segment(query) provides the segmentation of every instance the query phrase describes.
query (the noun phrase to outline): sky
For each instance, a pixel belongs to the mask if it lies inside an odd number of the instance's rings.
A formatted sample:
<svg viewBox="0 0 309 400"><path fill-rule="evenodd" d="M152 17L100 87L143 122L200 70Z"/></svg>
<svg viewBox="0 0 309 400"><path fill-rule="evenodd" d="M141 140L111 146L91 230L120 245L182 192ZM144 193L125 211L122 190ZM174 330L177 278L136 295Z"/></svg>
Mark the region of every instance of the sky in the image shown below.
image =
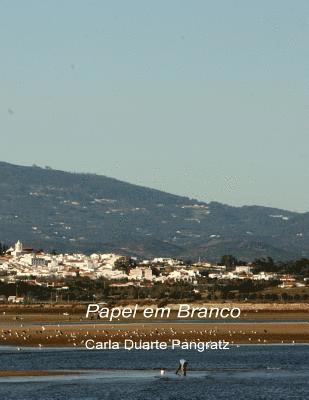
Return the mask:
<svg viewBox="0 0 309 400"><path fill-rule="evenodd" d="M205 201L217 201L236 206L258 204L303 212L309 210L309 6L308 0L287 1L283 0L156 1L134 0L127 1L55 0L34 1L0 0L0 160L23 165L36 165L77 172L91 172Z"/></svg>

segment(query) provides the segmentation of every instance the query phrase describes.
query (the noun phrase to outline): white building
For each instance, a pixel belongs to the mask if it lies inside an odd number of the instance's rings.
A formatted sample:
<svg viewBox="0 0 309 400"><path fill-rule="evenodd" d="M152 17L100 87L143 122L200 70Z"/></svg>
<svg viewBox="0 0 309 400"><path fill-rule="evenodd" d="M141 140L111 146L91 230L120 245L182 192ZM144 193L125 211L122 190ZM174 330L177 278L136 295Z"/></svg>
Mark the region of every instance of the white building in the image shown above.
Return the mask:
<svg viewBox="0 0 309 400"><path fill-rule="evenodd" d="M236 266L235 269L235 273L238 274L250 274L252 270L252 267L251 266L243 265L241 266Z"/></svg>
<svg viewBox="0 0 309 400"><path fill-rule="evenodd" d="M138 280L153 280L153 276L151 268L143 267L136 267L138 268L131 269L129 275L129 279Z"/></svg>
<svg viewBox="0 0 309 400"><path fill-rule="evenodd" d="M20 240L19 239L15 245L15 249L14 249L11 254L16 257L20 256L21 254L22 256L23 250L23 246Z"/></svg>

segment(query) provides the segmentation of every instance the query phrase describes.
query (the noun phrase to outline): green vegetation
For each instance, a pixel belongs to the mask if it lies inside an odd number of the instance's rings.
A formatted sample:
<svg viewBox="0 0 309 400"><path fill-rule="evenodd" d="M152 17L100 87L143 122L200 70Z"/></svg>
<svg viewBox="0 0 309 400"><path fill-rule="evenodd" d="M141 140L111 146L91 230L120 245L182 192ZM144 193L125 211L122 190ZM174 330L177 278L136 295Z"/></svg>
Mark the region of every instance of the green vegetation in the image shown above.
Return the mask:
<svg viewBox="0 0 309 400"><path fill-rule="evenodd" d="M0 243L0 255L4 255L7 250L8 250L8 246L5 244L1 242Z"/></svg>
<svg viewBox="0 0 309 400"><path fill-rule="evenodd" d="M217 262L222 254L233 254L245 261L270 256L274 259L286 260L309 256L309 243L306 239L309 231L309 213L298 213L257 206L233 207L215 202L206 203L123 182L103 176L71 173L36 167L22 167L0 162L0 235L10 244L20 239L28 246L38 249L43 247L47 251L92 253L99 251L138 256L145 258L160 256L195 260L199 258ZM225 260L233 266L233 259Z"/></svg>
<svg viewBox="0 0 309 400"><path fill-rule="evenodd" d="M309 258L302 258L294 261L284 262L276 262L270 257L255 260L252 264L253 270L254 273L258 273L262 271L268 272L272 272L282 274L290 274L297 275L303 278L309 278Z"/></svg>

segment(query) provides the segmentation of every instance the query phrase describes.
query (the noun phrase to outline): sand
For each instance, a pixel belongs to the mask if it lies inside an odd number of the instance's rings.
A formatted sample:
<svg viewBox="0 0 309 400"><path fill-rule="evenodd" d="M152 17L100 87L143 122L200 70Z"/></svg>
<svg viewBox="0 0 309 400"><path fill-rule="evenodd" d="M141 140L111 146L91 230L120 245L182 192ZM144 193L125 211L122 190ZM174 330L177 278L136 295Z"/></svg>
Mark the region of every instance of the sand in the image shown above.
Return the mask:
<svg viewBox="0 0 309 400"><path fill-rule="evenodd" d="M234 343L309 343L309 304L225 304L225 307L242 306L241 322L233 323L219 323L214 320L206 323L195 323L189 320L184 323L176 323L171 320L165 322L145 321L140 318L119 324L114 323L104 324L95 319L86 321L85 314L81 314L79 306L77 314L72 306L70 315L65 315L61 312L50 312L50 308L38 314L36 306L18 307L2 309L0 316L0 345L11 345L19 347L29 346L42 347L64 346L71 347L85 347L86 339L91 339L95 341L106 341L110 340L122 343L127 339L148 341L157 340L169 342L173 339L193 341L214 341L223 340ZM219 305L207 304L207 307L214 307Z"/></svg>
<svg viewBox="0 0 309 400"><path fill-rule="evenodd" d="M122 343L127 339L147 341L151 340L170 341L174 339L193 341L214 341L223 340L234 343L309 343L309 323L258 323L209 323L205 324L197 323L189 323L181 324L177 323L123 324L119 325L79 324L62 326L52 325L14 327L14 330L9 326L2 328L0 332L0 344L5 345L46 347L53 346L84 347L86 339L92 339L96 341L106 341L110 340Z"/></svg>

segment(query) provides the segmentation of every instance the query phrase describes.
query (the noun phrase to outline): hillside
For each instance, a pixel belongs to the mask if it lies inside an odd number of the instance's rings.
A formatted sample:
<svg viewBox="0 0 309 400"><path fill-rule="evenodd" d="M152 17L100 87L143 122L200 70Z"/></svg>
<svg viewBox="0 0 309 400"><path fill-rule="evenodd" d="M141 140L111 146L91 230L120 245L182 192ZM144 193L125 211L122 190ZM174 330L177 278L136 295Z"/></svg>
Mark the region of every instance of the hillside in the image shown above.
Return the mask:
<svg viewBox="0 0 309 400"><path fill-rule="evenodd" d="M119 181L108 177L91 174L79 174L35 167L22 167L0 162L0 240L10 244L20 239L27 245L48 250L94 252L92 251L117 252L147 257L152 256L170 256L194 259L200 257L204 259L217 260L222 254L232 254L243 259L252 259L256 257L271 256L277 259L286 259L304 256L309 256L309 213L302 214L271 208L256 206L233 207L215 202L206 203Z"/></svg>

